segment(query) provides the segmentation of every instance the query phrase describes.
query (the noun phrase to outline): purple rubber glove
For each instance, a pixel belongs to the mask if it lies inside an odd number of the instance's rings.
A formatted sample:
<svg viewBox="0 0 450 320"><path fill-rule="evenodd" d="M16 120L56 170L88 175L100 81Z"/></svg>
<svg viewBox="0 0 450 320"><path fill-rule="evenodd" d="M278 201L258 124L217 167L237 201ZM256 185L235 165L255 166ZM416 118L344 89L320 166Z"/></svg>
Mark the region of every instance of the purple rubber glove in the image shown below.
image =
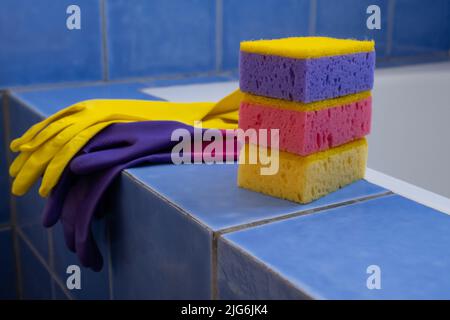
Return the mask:
<svg viewBox="0 0 450 320"><path fill-rule="evenodd" d="M72 161L69 168L65 170L58 184L54 189L51 194L44 211L44 225L49 227L55 224L58 220L62 221L65 239L66 243L70 250L76 252L82 264L97 271L102 267L102 258L98 248L92 236L90 225L102 196L117 175L124 169L144 164L171 163L171 150L179 141L170 141L173 130L181 128L186 129L192 139L195 128L178 122L168 121L147 121L130 123L114 124L105 129L92 139ZM232 158L236 160L238 151L236 143L231 153ZM224 152L222 156L224 160L230 156ZM224 136L226 132L218 131ZM204 143L203 148L208 144Z"/></svg>

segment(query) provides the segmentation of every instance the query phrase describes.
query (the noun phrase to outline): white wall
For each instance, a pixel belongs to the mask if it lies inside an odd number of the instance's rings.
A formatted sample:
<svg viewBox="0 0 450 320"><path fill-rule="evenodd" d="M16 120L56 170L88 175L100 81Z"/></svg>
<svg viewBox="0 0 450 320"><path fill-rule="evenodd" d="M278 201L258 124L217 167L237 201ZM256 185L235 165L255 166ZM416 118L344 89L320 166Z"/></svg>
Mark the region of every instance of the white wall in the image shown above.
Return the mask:
<svg viewBox="0 0 450 320"><path fill-rule="evenodd" d="M374 169L450 198L450 63L437 63L433 64L376 70L375 87L373 93L373 108L372 131L369 137L369 156L368 167Z"/></svg>

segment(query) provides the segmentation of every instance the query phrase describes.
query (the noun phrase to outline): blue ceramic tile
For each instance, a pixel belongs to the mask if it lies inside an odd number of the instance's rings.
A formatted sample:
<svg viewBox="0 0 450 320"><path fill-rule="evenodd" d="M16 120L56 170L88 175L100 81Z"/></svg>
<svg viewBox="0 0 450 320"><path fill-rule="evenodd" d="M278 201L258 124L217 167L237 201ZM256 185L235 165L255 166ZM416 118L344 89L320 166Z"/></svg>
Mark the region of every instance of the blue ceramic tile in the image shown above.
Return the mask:
<svg viewBox="0 0 450 320"><path fill-rule="evenodd" d="M0 259L1 263L0 272L0 300L11 299L17 299L16 287L16 283L15 260L13 250L12 233L10 228L0 230Z"/></svg>
<svg viewBox="0 0 450 320"><path fill-rule="evenodd" d="M144 83L120 83L118 84L95 84L83 86L69 86L57 88L22 90L13 92L12 95L37 113L44 116L48 116L64 108L81 101L91 99L132 99L155 100L160 100L160 99L144 93L139 90L149 86Z"/></svg>
<svg viewBox="0 0 450 320"><path fill-rule="evenodd" d="M183 214L140 184L123 175L111 190L109 215L111 219L111 246L113 299L211 299L211 251L212 235L198 223Z"/></svg>
<svg viewBox="0 0 450 320"><path fill-rule="evenodd" d="M200 72L210 71L214 70L215 46L215 1L193 0L155 0L151 1L137 0L132 2L125 0L107 0L106 5L109 63L109 70L110 78L138 77L161 74Z"/></svg>
<svg viewBox="0 0 450 320"><path fill-rule="evenodd" d="M217 265L218 279L218 299L225 300L252 300L256 299L273 300L271 299L280 300L294 299L296 300L309 299L311 298L299 290L290 283L243 251L219 237L218 244L218 261Z"/></svg>
<svg viewBox="0 0 450 320"><path fill-rule="evenodd" d="M272 218L292 213L309 210L381 193L387 190L362 180L352 184L314 202L304 205L272 197L237 187L237 164L217 164L215 165L158 165L129 169L128 172L161 195L215 231L226 228L265 219Z"/></svg>
<svg viewBox="0 0 450 320"><path fill-rule="evenodd" d="M45 202L38 194L38 184L34 185L26 195L19 197L13 197L13 204L16 214L17 224L32 242L42 256L46 259L48 259L48 231L42 226L41 215ZM14 138L19 136L33 124L41 120L42 118L30 109L17 102L15 99L9 99L8 107L9 109L10 137Z"/></svg>
<svg viewBox="0 0 450 320"><path fill-rule="evenodd" d="M69 300L69 298L66 294L62 289L59 284L58 284L53 280L52 279L53 295L52 299L57 300Z"/></svg>
<svg viewBox="0 0 450 320"><path fill-rule="evenodd" d="M21 239L19 244L21 269L22 291L23 299L52 299L51 277L44 265L37 258L25 242Z"/></svg>
<svg viewBox="0 0 450 320"><path fill-rule="evenodd" d="M2 41L2 50L0 50L0 87L30 84L35 83L54 83L64 81L100 80L102 76L101 56L100 13L99 0L62 0L58 1L48 0L33 1L32 6L28 0L3 0L1 4L0 17L0 37ZM81 30L68 30L66 26L66 19L70 15L66 14L67 7L72 4L77 4L81 10Z"/></svg>
<svg viewBox="0 0 450 320"><path fill-rule="evenodd" d="M376 43L376 49L377 57L385 56L388 26L388 0L343 0L339 1L327 0L317 0L316 28L315 33L322 36L328 36L342 38L369 39L374 39ZM369 16L366 12L369 5L379 5L381 13L381 29L369 30L366 25L366 21Z"/></svg>
<svg viewBox="0 0 450 320"><path fill-rule="evenodd" d="M103 256L104 262L104 268L99 272L95 272L90 269L82 267L79 262L77 256L66 248L62 227L59 223L52 228L53 242L53 252L55 273L64 285L69 275L66 272L68 265L76 265L80 267L81 273L81 289L75 289L69 290L71 295L76 299L109 299L109 276L108 272L109 250L107 246L105 230L105 221L104 220L94 222L93 226L94 236Z"/></svg>
<svg viewBox="0 0 450 320"><path fill-rule="evenodd" d="M6 152L7 152L5 141L5 122L3 103L3 96L4 95L0 94L0 195L2 195L0 198L0 225L5 224L10 222L9 201L9 178Z"/></svg>
<svg viewBox="0 0 450 320"><path fill-rule="evenodd" d="M238 68L239 45L240 41L245 40L278 38L290 36L303 36L308 34L309 16L309 0L286 0L281 2L276 0L249 0L245 1L235 0L225 0L223 3L223 69L234 69Z"/></svg>
<svg viewBox="0 0 450 320"><path fill-rule="evenodd" d="M258 262L259 266L277 274L278 281L285 281L316 298L339 299L450 299L450 279L447 274L450 267L450 257L447 253L450 245L450 217L444 214L397 195L391 195L322 212L298 217L228 234L224 238L246 255L230 255L225 249L223 257L219 247L219 261L226 266L249 265L244 261L227 262L227 259L252 259ZM220 290L240 297L242 292L257 296L270 288L279 284L267 283L265 279L240 278L240 274L233 275L236 283L224 282L233 271L219 266L219 276ZM378 266L381 271L381 289L367 289L368 276L367 268L372 265ZM251 270L242 270L242 274L247 274Z"/></svg>
<svg viewBox="0 0 450 320"><path fill-rule="evenodd" d="M431 3L419 0L395 0L395 13L393 31L393 55L408 55L432 53L436 51L448 51L450 48L450 2L447 0L436 0Z"/></svg>

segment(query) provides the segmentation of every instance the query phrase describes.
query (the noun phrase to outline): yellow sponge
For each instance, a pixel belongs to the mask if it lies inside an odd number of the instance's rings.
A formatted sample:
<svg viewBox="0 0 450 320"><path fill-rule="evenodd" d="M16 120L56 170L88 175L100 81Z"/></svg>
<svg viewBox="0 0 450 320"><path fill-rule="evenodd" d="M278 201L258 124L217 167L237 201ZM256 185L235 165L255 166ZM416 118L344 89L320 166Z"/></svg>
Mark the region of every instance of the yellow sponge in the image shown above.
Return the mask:
<svg viewBox="0 0 450 320"><path fill-rule="evenodd" d="M340 39L325 37L293 37L289 38L267 40L245 41L240 43L240 50L245 52L268 55L272 55L298 59L303 59L352 54L362 52L367 52L374 51L374 41L363 41L348 39Z"/></svg>
<svg viewBox="0 0 450 320"><path fill-rule="evenodd" d="M279 152L279 171L273 175L261 175L260 169L264 167L258 162L254 164L249 164L249 154L258 154L258 148L265 148L251 144L247 144L241 150L238 174L238 186L269 195L301 203L307 203L336 190L344 186L364 177L368 151L367 142L364 138L337 147L303 157L291 153Z"/></svg>

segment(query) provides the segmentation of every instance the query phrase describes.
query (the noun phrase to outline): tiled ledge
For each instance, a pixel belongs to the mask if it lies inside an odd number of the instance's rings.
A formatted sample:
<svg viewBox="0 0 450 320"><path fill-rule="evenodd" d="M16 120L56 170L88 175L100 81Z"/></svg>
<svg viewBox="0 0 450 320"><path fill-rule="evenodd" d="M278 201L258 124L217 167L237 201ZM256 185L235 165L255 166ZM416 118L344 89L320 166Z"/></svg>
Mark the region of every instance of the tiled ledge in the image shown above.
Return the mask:
<svg viewBox="0 0 450 320"><path fill-rule="evenodd" d="M395 195L383 188L363 180L307 205L301 205L241 189L236 187L236 165L158 165L125 170L109 192L107 219L94 223L95 234L106 262L100 274L82 268L82 290L68 292L64 287L67 265L77 264L76 258L65 247L60 225L48 232L41 225L41 212L44 202L38 197L36 188L26 196L14 199L12 209L23 244L20 248L23 297L36 297L35 287L42 288L42 297L60 297L114 299L145 298L155 299L266 298L337 298L339 293L348 298L421 297L399 287L410 280L414 288L428 283L427 294L441 298L449 295L449 286L440 280L450 263L440 252L450 241L444 230L450 228L448 216ZM84 99L97 98L177 99L168 93L155 97L141 92L163 92L148 87L230 81L226 78L204 78L163 83L125 83L10 92L7 105L11 137L16 137L32 124L63 107ZM366 264L379 264L386 274L383 290L375 292L366 288ZM419 279L410 279L415 263L426 269ZM41 277L32 277L36 261L45 267ZM408 267L410 272L403 272L402 267Z"/></svg>

